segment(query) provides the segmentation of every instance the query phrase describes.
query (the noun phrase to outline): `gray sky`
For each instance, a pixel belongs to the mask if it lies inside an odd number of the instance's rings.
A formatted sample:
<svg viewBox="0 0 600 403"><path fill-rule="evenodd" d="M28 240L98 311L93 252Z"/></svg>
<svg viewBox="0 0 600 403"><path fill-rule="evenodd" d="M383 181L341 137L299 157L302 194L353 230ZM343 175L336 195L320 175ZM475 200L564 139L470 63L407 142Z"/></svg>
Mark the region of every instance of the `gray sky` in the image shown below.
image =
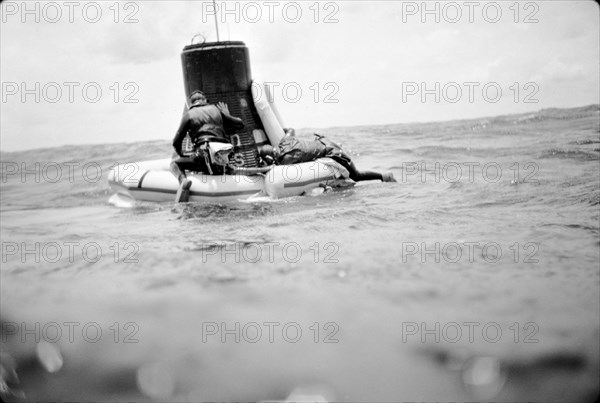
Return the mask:
<svg viewBox="0 0 600 403"><path fill-rule="evenodd" d="M298 128L378 124L459 119L532 111L550 107L573 107L599 102L599 11L595 2L564 1L436 2L402 2L398 1L342 2L221 2L216 5L230 11L220 15L221 40L242 40L249 46L254 79L279 83L274 97L287 125ZM1 116L1 147L3 151L74 144L171 139L178 125L184 100L180 53L195 33L203 33L209 41L216 40L211 2L183 1L80 2L27 2L27 11L20 2L3 1L0 46L2 93Z"/></svg>

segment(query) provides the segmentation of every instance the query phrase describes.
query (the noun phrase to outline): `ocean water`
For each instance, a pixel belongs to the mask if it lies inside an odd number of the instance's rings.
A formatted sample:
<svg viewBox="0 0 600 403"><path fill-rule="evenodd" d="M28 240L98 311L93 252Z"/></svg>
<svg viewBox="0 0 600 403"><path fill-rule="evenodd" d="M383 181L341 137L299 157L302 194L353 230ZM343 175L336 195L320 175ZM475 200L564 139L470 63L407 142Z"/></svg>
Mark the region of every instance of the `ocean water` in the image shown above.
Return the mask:
<svg viewBox="0 0 600 403"><path fill-rule="evenodd" d="M547 109L535 113L449 122L324 129L319 131L349 148L359 168L393 171L399 183L362 182L353 188L314 196L212 205L139 203L131 207L114 206L106 179L109 168L119 163L169 157L169 140L142 143L62 147L3 154L0 210L2 247L1 290L2 351L0 393L4 400L219 401L293 400L298 401L476 401L593 401L598 396L600 368L600 107L594 105L572 109ZM308 128L298 135L310 137Z"/></svg>

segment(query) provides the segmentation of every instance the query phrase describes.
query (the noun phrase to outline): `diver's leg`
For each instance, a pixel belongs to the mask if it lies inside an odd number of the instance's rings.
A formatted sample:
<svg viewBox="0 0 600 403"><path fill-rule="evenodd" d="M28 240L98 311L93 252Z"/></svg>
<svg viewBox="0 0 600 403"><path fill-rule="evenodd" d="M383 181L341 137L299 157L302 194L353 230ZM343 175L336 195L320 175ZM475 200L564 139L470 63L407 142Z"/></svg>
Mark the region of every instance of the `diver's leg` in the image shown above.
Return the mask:
<svg viewBox="0 0 600 403"><path fill-rule="evenodd" d="M173 159L170 165L170 169L173 174L178 180L181 183L182 180L186 178L186 170L190 171L203 172L205 171L204 164L202 164L202 161L192 157L179 157Z"/></svg>
<svg viewBox="0 0 600 403"><path fill-rule="evenodd" d="M395 181L391 173L387 173L383 175L377 172L371 171L359 171L349 156L338 147L330 147L327 152L327 156L331 158L348 170L351 179L356 182L370 180Z"/></svg>
<svg viewBox="0 0 600 403"><path fill-rule="evenodd" d="M397 182L394 177L392 172L387 172L382 174L374 171L359 171L356 167L352 161L347 168L350 174L351 179L357 182L367 180L380 180L383 182Z"/></svg>
<svg viewBox="0 0 600 403"><path fill-rule="evenodd" d="M189 198L189 190L192 184L191 180L186 177L185 170L188 169L194 169L195 165L193 159L189 158L180 157L173 160L170 165L171 171L178 180L180 186L176 194L175 202L187 202Z"/></svg>
<svg viewBox="0 0 600 403"><path fill-rule="evenodd" d="M176 177L179 183L186 178L185 169L188 168L189 170L189 164L191 161L191 159L183 157L173 157L173 158L170 164L170 170L172 174Z"/></svg>
<svg viewBox="0 0 600 403"><path fill-rule="evenodd" d="M354 165L354 164L350 165L355 169L351 171L350 172L350 178L356 182L368 180L379 180L383 181L383 177L380 173L372 171L358 171Z"/></svg>
<svg viewBox="0 0 600 403"><path fill-rule="evenodd" d="M356 182L365 181L375 180L379 180L383 182L395 182L394 176L391 173L383 175L378 172L372 171L359 171L353 161L339 159L334 157L334 159L346 168L350 174L350 179Z"/></svg>
<svg viewBox="0 0 600 403"><path fill-rule="evenodd" d="M187 178L186 177L185 171L182 169L180 167L176 161L172 161L170 165L170 170L172 174L176 177L179 183L181 183L183 179Z"/></svg>

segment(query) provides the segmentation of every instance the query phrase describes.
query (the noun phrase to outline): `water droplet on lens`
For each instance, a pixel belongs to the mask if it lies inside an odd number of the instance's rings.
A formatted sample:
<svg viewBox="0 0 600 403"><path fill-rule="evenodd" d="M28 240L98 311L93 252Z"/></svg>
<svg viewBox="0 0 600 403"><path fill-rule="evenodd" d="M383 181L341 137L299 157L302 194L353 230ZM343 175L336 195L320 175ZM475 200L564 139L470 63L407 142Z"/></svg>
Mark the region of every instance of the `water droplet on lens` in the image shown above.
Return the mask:
<svg viewBox="0 0 600 403"><path fill-rule="evenodd" d="M494 357L474 357L466 363L462 373L462 378L465 388L478 399L492 399L500 392L506 380L506 375L502 369L500 361Z"/></svg>
<svg viewBox="0 0 600 403"><path fill-rule="evenodd" d="M36 349L36 353L39 360L45 370L51 373L55 373L61 369L63 365L63 358L60 350L57 345L43 340L37 344Z"/></svg>
<svg viewBox="0 0 600 403"><path fill-rule="evenodd" d="M174 381L171 375L171 371L166 365L159 363L152 363L150 364L145 364L138 368L137 375L137 383L140 390L150 398L159 399L167 399L174 393Z"/></svg>

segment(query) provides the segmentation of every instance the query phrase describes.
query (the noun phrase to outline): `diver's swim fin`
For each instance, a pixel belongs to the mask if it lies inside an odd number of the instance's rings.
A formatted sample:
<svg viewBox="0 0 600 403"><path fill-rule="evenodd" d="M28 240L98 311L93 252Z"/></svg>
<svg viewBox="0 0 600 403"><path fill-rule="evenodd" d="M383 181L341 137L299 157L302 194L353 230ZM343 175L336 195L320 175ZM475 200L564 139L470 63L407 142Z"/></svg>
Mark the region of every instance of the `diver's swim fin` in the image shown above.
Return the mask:
<svg viewBox="0 0 600 403"><path fill-rule="evenodd" d="M178 203L184 202L188 202L189 196L189 190L192 184L191 180L186 178L185 178L181 183L176 195L175 202Z"/></svg>
<svg viewBox="0 0 600 403"><path fill-rule="evenodd" d="M382 175L382 181L385 182L397 182L392 172L387 172L383 174Z"/></svg>

